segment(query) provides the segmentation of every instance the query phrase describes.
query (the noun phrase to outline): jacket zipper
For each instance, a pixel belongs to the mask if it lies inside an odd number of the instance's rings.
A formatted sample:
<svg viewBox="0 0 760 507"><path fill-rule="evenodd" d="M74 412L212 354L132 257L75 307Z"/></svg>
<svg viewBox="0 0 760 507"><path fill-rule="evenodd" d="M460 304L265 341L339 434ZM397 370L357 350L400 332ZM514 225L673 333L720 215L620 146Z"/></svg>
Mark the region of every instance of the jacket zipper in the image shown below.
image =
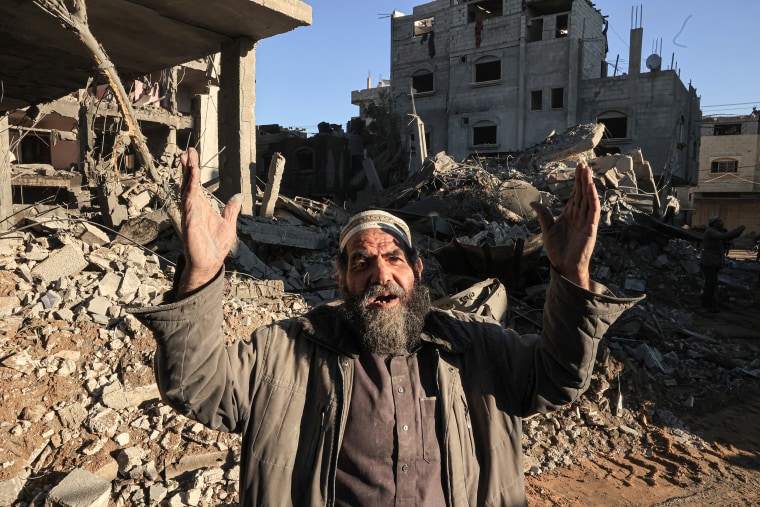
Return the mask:
<svg viewBox="0 0 760 507"><path fill-rule="evenodd" d="M341 384L340 389L341 396L337 400L335 429L333 440L333 451L331 456L327 503L328 506L335 506L335 497L337 470L337 464L339 453L339 443L341 439L343 414L343 410L346 403L346 372L345 370L348 366L348 359L344 357L338 356L338 369L340 373ZM323 413L323 424L324 422L324 411Z"/></svg>

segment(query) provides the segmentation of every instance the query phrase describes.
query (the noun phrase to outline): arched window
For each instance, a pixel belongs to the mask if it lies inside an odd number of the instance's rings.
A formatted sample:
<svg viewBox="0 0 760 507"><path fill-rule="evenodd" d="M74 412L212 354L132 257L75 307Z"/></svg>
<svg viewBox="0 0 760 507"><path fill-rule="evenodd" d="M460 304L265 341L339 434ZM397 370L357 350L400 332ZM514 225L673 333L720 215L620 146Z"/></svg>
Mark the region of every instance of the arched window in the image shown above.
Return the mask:
<svg viewBox="0 0 760 507"><path fill-rule="evenodd" d="M713 173L736 173L738 168L738 160L734 159L724 158L719 159L711 161L710 172Z"/></svg>

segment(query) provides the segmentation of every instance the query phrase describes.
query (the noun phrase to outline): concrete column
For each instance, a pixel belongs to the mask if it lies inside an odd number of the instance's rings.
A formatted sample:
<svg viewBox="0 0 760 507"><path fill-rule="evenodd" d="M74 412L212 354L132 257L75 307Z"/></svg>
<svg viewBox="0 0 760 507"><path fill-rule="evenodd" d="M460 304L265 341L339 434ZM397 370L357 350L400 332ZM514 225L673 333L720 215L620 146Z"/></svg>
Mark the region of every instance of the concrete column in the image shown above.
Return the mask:
<svg viewBox="0 0 760 507"><path fill-rule="evenodd" d="M170 70L168 97L169 99L169 111L173 114L177 114L178 112L177 96L178 76L178 67L174 65Z"/></svg>
<svg viewBox="0 0 760 507"><path fill-rule="evenodd" d="M565 106L567 111L566 120L566 127L570 127L577 124L577 111L579 90L583 65L583 39L578 39L572 38L569 42L568 86Z"/></svg>
<svg viewBox="0 0 760 507"><path fill-rule="evenodd" d="M13 214L12 198L11 175L10 152L9 129L8 115L3 115L0 119L0 232L8 231L11 224L10 220L4 220Z"/></svg>
<svg viewBox="0 0 760 507"><path fill-rule="evenodd" d="M517 107L517 129L516 136L518 149L524 148L525 136L526 109L527 107L526 71L527 59L526 54L527 50L526 46L527 18L524 14L520 16L519 57L517 69L518 74Z"/></svg>
<svg viewBox="0 0 760 507"><path fill-rule="evenodd" d="M201 164L201 182L205 183L219 176L220 159L217 154L219 150L218 104L219 86L209 85L207 93L196 96L195 121L195 132Z"/></svg>
<svg viewBox="0 0 760 507"><path fill-rule="evenodd" d="M221 68L219 102L219 115L220 173L219 197L224 202L237 193L243 193L242 213L253 215L256 194L255 181L256 141L254 105L255 107L255 53L257 42L248 37L239 37L223 45L221 53Z"/></svg>
<svg viewBox="0 0 760 507"><path fill-rule="evenodd" d="M266 185L259 214L261 217L270 218L274 216L275 207L279 192L282 176L284 172L286 160L280 152L275 152L272 157L269 168L267 185Z"/></svg>
<svg viewBox="0 0 760 507"><path fill-rule="evenodd" d="M635 28L631 30L630 37L629 62L629 75L636 75L640 74L642 53L643 28Z"/></svg>
<svg viewBox="0 0 760 507"><path fill-rule="evenodd" d="M86 179L89 187L94 186L94 167L95 163L92 156L94 131L93 128L93 116L87 94L87 90L79 90L78 95L78 101L79 105L78 114L79 166Z"/></svg>

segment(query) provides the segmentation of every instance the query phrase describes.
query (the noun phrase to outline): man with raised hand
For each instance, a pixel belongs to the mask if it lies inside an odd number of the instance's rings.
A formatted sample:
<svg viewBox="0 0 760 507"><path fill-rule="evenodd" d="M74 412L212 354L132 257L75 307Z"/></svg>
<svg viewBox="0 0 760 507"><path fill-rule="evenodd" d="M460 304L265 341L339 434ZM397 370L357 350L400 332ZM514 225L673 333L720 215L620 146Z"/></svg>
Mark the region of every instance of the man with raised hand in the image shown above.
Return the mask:
<svg viewBox="0 0 760 507"><path fill-rule="evenodd" d="M574 190L561 215L555 218L545 206L535 203L552 274L544 309L542 335L521 335L490 320L459 312L432 308L427 288L420 283L423 266L405 221L382 210L369 210L352 217L341 231L334 271L343 301L316 307L303 316L274 323L225 346L222 333L223 263L234 237L240 203L233 197L219 216L201 193L197 153L191 149L183 158L182 210L185 265L165 305L131 311L154 332L157 345L155 371L162 398L179 412L214 429L242 433L240 505L407 505L411 506L526 505L522 457L521 418L537 413L544 413L574 402L589 385L598 342L614 320L639 299L619 299L588 277L596 238L600 206L589 168L581 163L577 168Z"/></svg>

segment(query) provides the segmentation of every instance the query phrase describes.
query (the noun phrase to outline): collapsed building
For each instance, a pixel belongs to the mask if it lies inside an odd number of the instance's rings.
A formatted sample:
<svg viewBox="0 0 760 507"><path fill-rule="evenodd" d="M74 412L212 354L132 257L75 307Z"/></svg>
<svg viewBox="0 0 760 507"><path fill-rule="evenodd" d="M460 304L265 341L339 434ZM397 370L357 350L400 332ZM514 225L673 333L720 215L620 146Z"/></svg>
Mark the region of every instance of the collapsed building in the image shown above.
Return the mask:
<svg viewBox="0 0 760 507"><path fill-rule="evenodd" d="M108 169L95 175L98 205L77 204L78 214L66 206L37 202L3 213L7 231L0 236L1 279L0 375L22 387L5 393L2 429L15 444L0 446L0 505L21 501L64 505L151 504L189 505L235 503L240 437L206 430L171 412L159 400L152 374L151 335L123 310L126 305L156 305L168 288L180 245L164 201L157 196L157 182L177 183L175 154L170 148L201 140L185 118L170 120L172 99L159 108L164 89L183 88L170 74L168 80L137 78L129 100L144 125L156 124L158 157L153 172L147 170L136 145L125 142L115 164L104 165L103 145L89 144L82 159L95 162L78 170ZM336 299L337 289L331 275L336 236L349 211L342 200L391 210L411 223L417 247L425 252L427 270L423 273L438 306L476 312L526 332L538 330L548 270L530 201L539 200L559 212L573 185L573 169L581 160L592 165L603 208L603 225L593 275L623 293L644 294L652 282L640 261L656 265L666 276L695 275L697 234L671 223L679 213L678 202L657 192L656 178L643 150L598 156L608 124L591 122L559 131L523 148L461 160L441 150L421 162L418 170L387 177L398 150L374 159L346 144L340 130L326 124L315 141L271 126L257 129L268 147L259 151L237 145L226 160L212 146L204 150L203 164L219 155L215 203L243 188L249 199L238 224L240 240L228 262L231 274L225 304L226 336L243 336L259 325L299 314L311 306ZM604 364L587 399L554 418L526 420L526 473L537 473L580 459L572 450L547 449L545 434L560 441L572 440L603 448L608 440L623 448L638 449L651 435L705 446L676 420L672 435L641 421L639 377L654 376L672 384L689 376L675 357L659 354L657 346L685 335L663 326L642 306L613 330L599 360ZM55 143L69 143L72 126L45 125L34 124L34 108L25 105L12 135L37 134ZM755 381L760 365L742 350L710 359L729 371L735 383ZM41 178L41 187L56 187L50 167L22 167L17 177ZM213 61L205 60L196 70L198 88L215 87ZM118 113L104 113L98 137L119 136ZM87 87L89 99L65 99L97 110L104 87ZM244 68L245 58L232 58L247 46L244 39L221 53ZM683 328L684 316L675 309L663 308L671 328ZM255 157L259 178L266 167L266 187L259 189L249 168ZM706 350L717 344L713 337L693 331ZM293 180L282 159L295 161L301 169ZM612 394L625 395L626 403L611 404ZM700 482L699 474L690 472L686 484ZM102 176L119 172L118 185ZM673 423L667 411L652 416ZM34 140L27 149L32 153L41 146ZM281 181L293 195L278 192ZM177 111L184 110L179 92Z"/></svg>
<svg viewBox="0 0 760 507"><path fill-rule="evenodd" d="M631 27L627 73L622 70L613 56L608 58L606 17L588 0L481 0L462 2L438 0L415 6L411 15L395 11L391 21L391 78L379 87L352 92L352 103L365 107L384 99L395 107L408 163L413 171L422 166L421 144L432 154L443 150L457 160L476 154L509 154L541 141L552 131L561 132L573 124L602 123L607 128L597 150L604 153L623 153L640 148L650 161L660 189L696 184L700 133L701 105L694 86L683 84L672 60L665 63L658 51L646 57L646 72L642 72L643 23L638 9Z"/></svg>
<svg viewBox="0 0 760 507"><path fill-rule="evenodd" d="M410 223L415 244L426 260L423 274L436 306L474 312L524 332L539 332L549 269L542 252L539 227L527 203L538 199L558 213L571 191L573 169L581 160L590 164L602 205L602 220L592 265L593 276L622 295L652 295L623 315L604 338L589 392L577 402L554 414L524 420L525 473L530 477L584 460L618 464L630 473L626 479L678 485L686 490L739 472L737 464L715 463L720 448L691 431L678 414L725 397L725 385L740 393L760 383L760 362L749 345L696 326L684 295L674 292L681 284L694 290L698 268L697 235L654 217L657 193L641 192L654 178L641 152L595 157L603 125L578 125L535 145L509 160L491 157L460 163L440 151L419 172L393 187L373 195L370 204L392 211ZM125 311L125 306L157 304L169 288L180 241L171 226L141 238L125 228L118 234L60 208L26 216L14 235L0 237L0 374L6 387L0 412L0 430L9 434L0 447L0 506L17 502L56 505L234 505L237 501L241 436L209 430L175 413L160 401L152 369L154 347L150 333ZM335 299L339 294L331 274L338 234L348 212L339 205L269 194L275 201L272 217L240 216L239 235L251 252L230 256L223 308L226 341L245 336L262 324L299 315L314 305ZM721 282L732 286L735 305L754 305L741 265ZM139 212L147 220L156 220L157 212L148 204ZM705 466L693 467L698 452ZM705 378L704 385L694 386L693 378ZM263 194L259 206L268 207Z"/></svg>

